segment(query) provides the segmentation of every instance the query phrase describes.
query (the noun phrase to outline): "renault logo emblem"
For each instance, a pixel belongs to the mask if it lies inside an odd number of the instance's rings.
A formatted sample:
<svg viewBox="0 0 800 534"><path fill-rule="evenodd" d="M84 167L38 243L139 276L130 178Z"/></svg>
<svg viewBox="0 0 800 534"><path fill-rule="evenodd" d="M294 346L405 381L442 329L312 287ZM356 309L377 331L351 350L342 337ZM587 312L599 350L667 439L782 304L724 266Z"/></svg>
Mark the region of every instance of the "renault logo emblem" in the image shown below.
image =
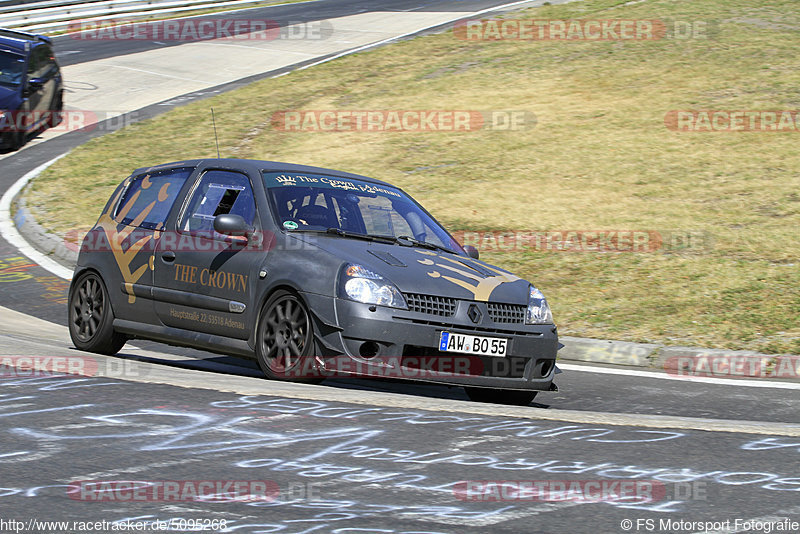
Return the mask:
<svg viewBox="0 0 800 534"><path fill-rule="evenodd" d="M473 323L478 324L482 318L482 314L476 304L470 304L468 311L468 316Z"/></svg>

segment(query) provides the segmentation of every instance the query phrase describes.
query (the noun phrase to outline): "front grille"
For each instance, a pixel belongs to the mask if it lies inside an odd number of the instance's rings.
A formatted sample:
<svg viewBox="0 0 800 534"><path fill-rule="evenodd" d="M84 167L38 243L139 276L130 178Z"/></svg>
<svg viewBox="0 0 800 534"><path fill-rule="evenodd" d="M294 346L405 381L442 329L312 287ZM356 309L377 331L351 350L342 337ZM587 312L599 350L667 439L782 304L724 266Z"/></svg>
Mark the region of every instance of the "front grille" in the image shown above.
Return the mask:
<svg viewBox="0 0 800 534"><path fill-rule="evenodd" d="M499 326L493 327L486 327L475 325L458 324L454 322L449 322L411 318L395 315L393 317L395 321L407 322L412 324L427 325L447 330L448 329L466 330L478 333L484 332L487 333L515 335L530 337L541 337L544 335L542 331L518 330L509 326L504 328Z"/></svg>
<svg viewBox="0 0 800 534"><path fill-rule="evenodd" d="M410 311L432 315L446 317L450 317L454 315L457 301L453 298L419 294L404 294L405 298Z"/></svg>
<svg viewBox="0 0 800 534"><path fill-rule="evenodd" d="M526 306L520 305L489 303L488 306L488 311L491 319L496 323L505 323L524 324L527 310Z"/></svg>

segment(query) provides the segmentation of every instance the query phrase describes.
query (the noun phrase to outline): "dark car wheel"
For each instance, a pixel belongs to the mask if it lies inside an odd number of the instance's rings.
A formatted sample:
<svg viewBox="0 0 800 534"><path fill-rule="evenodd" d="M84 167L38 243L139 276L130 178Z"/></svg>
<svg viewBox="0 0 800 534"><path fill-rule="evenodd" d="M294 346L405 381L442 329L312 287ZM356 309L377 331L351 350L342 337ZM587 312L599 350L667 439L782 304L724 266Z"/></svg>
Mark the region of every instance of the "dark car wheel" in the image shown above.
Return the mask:
<svg viewBox="0 0 800 534"><path fill-rule="evenodd" d="M23 147L27 141L29 132L28 131L29 124L26 118L30 116L27 109L24 107L18 110L18 112L22 118L21 120L18 115L15 119L15 126L13 130L9 135L9 146L11 150L17 150Z"/></svg>
<svg viewBox="0 0 800 534"><path fill-rule="evenodd" d="M258 324L256 340L256 352L258 363L264 373L269 379L311 383L322 381L316 373L314 348L315 346L312 320L305 306L297 296L288 291L278 290L270 297L264 307Z"/></svg>
<svg viewBox="0 0 800 534"><path fill-rule="evenodd" d="M101 278L95 272L88 272L83 274L71 284L69 295L69 332L75 347L81 350L109 355L117 353L127 341L126 336L113 331L113 313L107 291Z"/></svg>
<svg viewBox="0 0 800 534"><path fill-rule="evenodd" d="M529 405L537 395L537 391L529 391L507 390L489 388L465 387L465 390L468 396L472 401L481 402L525 406Z"/></svg>
<svg viewBox="0 0 800 534"><path fill-rule="evenodd" d="M50 107L50 111L49 115L47 119L47 128L51 128L55 127L61 123L63 119L63 98L60 94L54 97Z"/></svg>
<svg viewBox="0 0 800 534"><path fill-rule="evenodd" d="M24 132L13 130L15 131L8 132L5 137L4 143L8 151L14 151L19 149L24 145L26 140L26 136Z"/></svg>

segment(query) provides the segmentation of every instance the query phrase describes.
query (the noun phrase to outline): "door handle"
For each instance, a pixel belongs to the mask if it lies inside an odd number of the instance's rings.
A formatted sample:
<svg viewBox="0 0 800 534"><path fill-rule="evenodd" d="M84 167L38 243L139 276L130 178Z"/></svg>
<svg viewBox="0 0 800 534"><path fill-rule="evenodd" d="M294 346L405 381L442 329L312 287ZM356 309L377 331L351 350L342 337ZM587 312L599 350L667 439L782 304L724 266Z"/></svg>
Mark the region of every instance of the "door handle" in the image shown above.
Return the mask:
<svg viewBox="0 0 800 534"><path fill-rule="evenodd" d="M169 263L173 262L176 258L176 254L172 251L167 251L163 253L162 252L161 258L162 256L162 261Z"/></svg>

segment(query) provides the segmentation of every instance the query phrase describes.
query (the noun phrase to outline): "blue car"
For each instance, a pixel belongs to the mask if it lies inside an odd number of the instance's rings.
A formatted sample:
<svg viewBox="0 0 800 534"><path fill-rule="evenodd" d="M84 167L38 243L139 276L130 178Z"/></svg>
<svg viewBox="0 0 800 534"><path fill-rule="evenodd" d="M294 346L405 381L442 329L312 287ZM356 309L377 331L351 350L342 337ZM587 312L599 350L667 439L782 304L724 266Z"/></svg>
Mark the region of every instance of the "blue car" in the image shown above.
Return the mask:
<svg viewBox="0 0 800 534"><path fill-rule="evenodd" d="M14 150L24 145L29 135L60 124L63 106L63 81L59 66L55 59L51 39L45 36L10 30L0 29L0 144L5 147Z"/></svg>

